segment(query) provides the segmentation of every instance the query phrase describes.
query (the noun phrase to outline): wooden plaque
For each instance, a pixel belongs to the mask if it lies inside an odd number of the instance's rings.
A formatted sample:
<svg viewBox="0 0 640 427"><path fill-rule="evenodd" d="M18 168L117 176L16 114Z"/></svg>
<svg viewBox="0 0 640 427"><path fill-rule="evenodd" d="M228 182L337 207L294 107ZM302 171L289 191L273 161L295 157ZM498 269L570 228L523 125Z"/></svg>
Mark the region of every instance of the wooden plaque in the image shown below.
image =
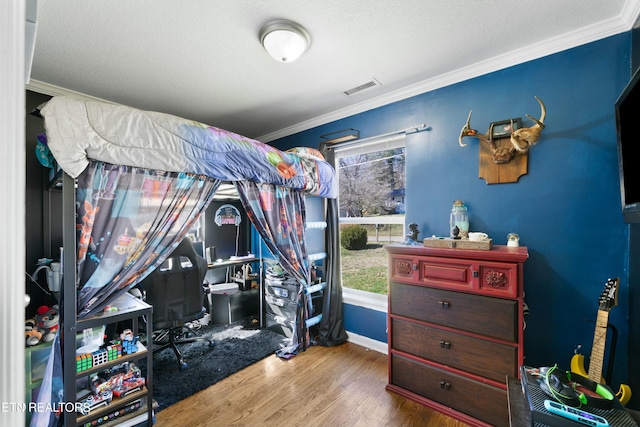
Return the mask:
<svg viewBox="0 0 640 427"><path fill-rule="evenodd" d="M509 163L496 164L493 159L490 149L486 144L479 143L479 178L484 178L487 184L512 183L517 182L520 176L527 174L528 170L528 152L521 153L517 153L513 159ZM493 139L497 148L502 146L511 147L510 137Z"/></svg>

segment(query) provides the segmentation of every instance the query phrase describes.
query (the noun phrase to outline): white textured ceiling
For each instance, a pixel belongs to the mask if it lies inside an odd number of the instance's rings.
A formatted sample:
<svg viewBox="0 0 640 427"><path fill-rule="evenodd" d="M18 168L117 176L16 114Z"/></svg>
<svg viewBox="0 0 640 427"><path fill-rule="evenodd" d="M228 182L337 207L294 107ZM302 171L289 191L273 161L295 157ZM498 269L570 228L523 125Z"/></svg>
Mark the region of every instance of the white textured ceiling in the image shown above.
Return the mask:
<svg viewBox="0 0 640 427"><path fill-rule="evenodd" d="M105 1L75 0L39 0L37 37L29 89L55 95L63 89L146 110L159 111L206 123L266 142L285 135L419 93L632 29L640 8L640 0L322 0L113 0ZM280 63L270 58L259 43L257 34L264 22L279 18L295 20L307 28L313 40L309 51L294 63ZM373 79L382 84L349 97L343 92Z"/></svg>

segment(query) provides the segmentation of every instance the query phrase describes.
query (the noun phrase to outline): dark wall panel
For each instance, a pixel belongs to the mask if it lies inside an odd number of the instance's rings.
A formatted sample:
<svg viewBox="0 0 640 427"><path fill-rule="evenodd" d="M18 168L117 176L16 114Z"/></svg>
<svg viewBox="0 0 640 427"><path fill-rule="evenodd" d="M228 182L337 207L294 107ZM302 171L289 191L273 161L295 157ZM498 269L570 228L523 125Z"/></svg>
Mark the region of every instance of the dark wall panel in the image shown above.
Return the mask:
<svg viewBox="0 0 640 427"><path fill-rule="evenodd" d="M44 123L42 119L28 114L39 105L49 100L49 96L27 91L25 99L26 111L25 131L26 157L26 200L25 233L26 245L25 262L27 273L32 274L36 269L36 264L39 258L51 258L59 261L59 248L62 243L61 216L61 192L47 191L48 169L42 166L37 159L35 152L37 140L37 135L44 132ZM25 274L26 290L31 296L31 303L26 309L26 318L32 317L40 305L50 306L58 302L53 296L49 295L28 279ZM41 270L36 279L43 288L47 289L45 271Z"/></svg>

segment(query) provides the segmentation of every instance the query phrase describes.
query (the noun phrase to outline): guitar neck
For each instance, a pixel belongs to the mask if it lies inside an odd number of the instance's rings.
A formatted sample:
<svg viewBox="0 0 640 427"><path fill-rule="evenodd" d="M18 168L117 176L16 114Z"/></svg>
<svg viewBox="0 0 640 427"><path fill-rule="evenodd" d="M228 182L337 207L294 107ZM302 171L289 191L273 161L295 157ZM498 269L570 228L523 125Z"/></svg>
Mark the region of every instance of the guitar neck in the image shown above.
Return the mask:
<svg viewBox="0 0 640 427"><path fill-rule="evenodd" d="M602 374L607 333L609 311L603 310L598 310L594 337L589 365L588 378L593 381L600 383L602 379Z"/></svg>

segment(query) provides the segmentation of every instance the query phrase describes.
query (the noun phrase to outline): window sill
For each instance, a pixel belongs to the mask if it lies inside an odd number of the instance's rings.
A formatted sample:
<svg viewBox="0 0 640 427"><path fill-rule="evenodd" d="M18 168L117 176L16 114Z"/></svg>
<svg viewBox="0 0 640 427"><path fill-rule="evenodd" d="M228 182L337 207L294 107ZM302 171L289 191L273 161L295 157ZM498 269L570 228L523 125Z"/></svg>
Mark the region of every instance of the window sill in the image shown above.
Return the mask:
<svg viewBox="0 0 640 427"><path fill-rule="evenodd" d="M358 306L369 309L387 313L388 303L388 299L387 295L377 294L343 287L343 303Z"/></svg>

